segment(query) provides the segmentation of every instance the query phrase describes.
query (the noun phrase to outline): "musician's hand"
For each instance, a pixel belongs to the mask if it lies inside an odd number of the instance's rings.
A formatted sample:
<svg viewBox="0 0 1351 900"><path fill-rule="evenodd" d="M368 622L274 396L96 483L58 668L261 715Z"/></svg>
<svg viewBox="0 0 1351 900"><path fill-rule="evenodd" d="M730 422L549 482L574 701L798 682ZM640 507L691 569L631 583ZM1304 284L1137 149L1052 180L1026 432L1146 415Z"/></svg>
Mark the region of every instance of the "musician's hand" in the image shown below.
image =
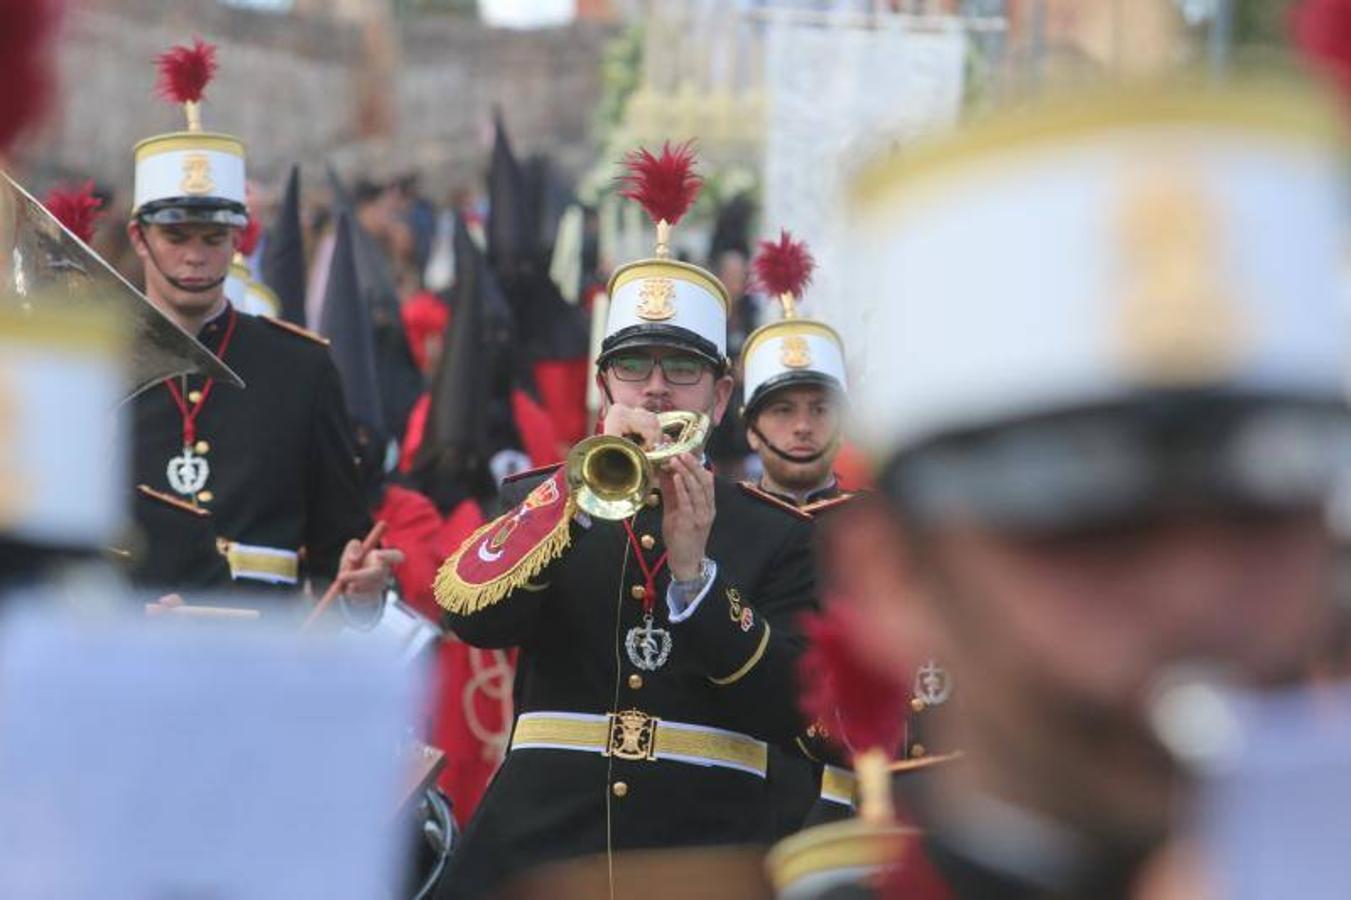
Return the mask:
<svg viewBox="0 0 1351 900"><path fill-rule="evenodd" d="M392 549L373 549L362 555L362 541L354 539L348 542L341 558L337 578L342 583L341 592L351 601L378 601L391 575L394 566L405 561L402 552Z"/></svg>
<svg viewBox="0 0 1351 900"><path fill-rule="evenodd" d="M663 500L663 538L667 551L667 562L672 578L679 581L689 581L698 577L701 563L706 554L707 542L716 513L713 474L692 453L680 453L661 468L660 480Z"/></svg>
<svg viewBox="0 0 1351 900"><path fill-rule="evenodd" d="M638 435L644 448L650 449L658 444L662 438L662 431L656 414L646 409L617 405L613 405L607 410L603 423L603 434L629 438Z"/></svg>
<svg viewBox="0 0 1351 900"><path fill-rule="evenodd" d="M155 616L164 614L170 612L173 608L184 606L184 599L178 593L171 593L162 596L155 602L145 604L145 614L148 616Z"/></svg>

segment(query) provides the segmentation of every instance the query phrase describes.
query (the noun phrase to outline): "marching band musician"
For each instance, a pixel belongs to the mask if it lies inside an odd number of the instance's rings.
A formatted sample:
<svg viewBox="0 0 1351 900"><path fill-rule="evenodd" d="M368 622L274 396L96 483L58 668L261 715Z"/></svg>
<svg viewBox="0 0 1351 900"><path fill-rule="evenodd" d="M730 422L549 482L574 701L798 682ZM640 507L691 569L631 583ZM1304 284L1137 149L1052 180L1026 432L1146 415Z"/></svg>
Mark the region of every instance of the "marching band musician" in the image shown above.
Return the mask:
<svg viewBox="0 0 1351 900"><path fill-rule="evenodd" d="M815 518L831 514L858 495L841 489L833 465L840 450L847 400L847 379L844 346L839 333L824 321L800 316L796 309L816 265L806 245L783 230L778 241L762 241L753 263L757 282L781 305L782 317L761 326L746 339L742 355L746 402L742 412L749 442L762 461L763 471L758 488ZM771 753L771 790L775 794L776 836L785 836L801 827L846 817L855 810L856 778L822 730L825 723L814 723L796 740L798 755ZM913 686L901 746L894 748L907 760L936 755L927 725L952 692L947 673L933 661L924 662Z"/></svg>
<svg viewBox="0 0 1351 900"><path fill-rule="evenodd" d="M767 842L772 819L765 781L768 742L788 743L800 729L792 673L802 644L794 619L815 604L809 518L789 505L714 477L691 447L658 470L659 487L636 500L636 512L616 521L578 511L579 496L565 469L539 470L506 485L515 509L476 532L442 567L437 586L448 626L471 645L519 647L515 724L509 751L452 861L442 899L484 896L508 876L540 863L645 848ZM649 449L659 442L657 413L675 410L703 413L715 424L725 412L732 386L726 355L727 297L722 285L702 268L669 259L669 230L693 201L699 185L689 147L665 146L659 156L642 151L630 157L626 195L642 203L658 226L658 255L619 267L609 283L611 302L598 364L606 436L638 435Z"/></svg>
<svg viewBox="0 0 1351 900"><path fill-rule="evenodd" d="M238 233L247 224L243 144L235 137L201 130L199 102L215 68L215 48L199 40L160 56L161 93L186 107L188 130L153 136L136 145L134 207L126 232L144 267L146 296L160 309L240 374L247 386L242 391L193 376L169 380L137 397L133 405L134 477L143 492L209 515L235 587L295 591L306 576L344 579L346 597L370 597L382 590L398 553L376 549L362 555L358 539L371 525L354 464L355 455L338 376L323 339L281 321L238 312L223 291ZM192 558L174 556L152 520L141 519L149 557L140 564L161 587L173 589L193 582L199 573Z"/></svg>
<svg viewBox="0 0 1351 900"><path fill-rule="evenodd" d="M896 848L900 864L883 896L925 898L1198 896L1197 888L1160 894L1196 875L1178 838L1199 806L1197 772L1177 729L1197 715L1176 690L1208 679L1256 690L1297 686L1331 619L1335 555L1325 509L1351 458L1343 318L1344 134L1332 111L1300 89L1235 80L1221 84L1133 86L1052 102L978 125L964 135L864 167L851 183L844 263L853 295L880 298L869 332L870 379L854 397L866 446L883 461L876 503L853 503L837 520L830 570L862 624L851 637L857 657L906 684L911 654L937 646L961 683L962 699L947 722L964 758L931 774L906 801L924 835ZM987 254L972 266L971 246Z"/></svg>

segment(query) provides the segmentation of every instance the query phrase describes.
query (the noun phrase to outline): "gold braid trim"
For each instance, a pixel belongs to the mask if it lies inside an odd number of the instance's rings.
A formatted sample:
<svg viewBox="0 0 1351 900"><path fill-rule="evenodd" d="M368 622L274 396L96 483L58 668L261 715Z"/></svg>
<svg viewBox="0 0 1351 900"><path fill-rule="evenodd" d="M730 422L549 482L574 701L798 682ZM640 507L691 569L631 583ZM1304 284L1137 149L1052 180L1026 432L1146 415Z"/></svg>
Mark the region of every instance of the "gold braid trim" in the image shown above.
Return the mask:
<svg viewBox="0 0 1351 900"><path fill-rule="evenodd" d="M750 658L737 670L730 675L722 678L710 677L709 679L714 685L725 686L737 682L753 669L763 656L768 645L770 632L770 624L766 621L762 638L757 648Z"/></svg>
<svg viewBox="0 0 1351 900"><path fill-rule="evenodd" d="M457 615L471 615L497 603L519 587L523 587L566 550L571 541L570 524L575 512L573 498L568 496L561 519L540 542L505 572L482 584L470 584L460 577L457 567L462 555L472 547L477 547L484 536L513 514L515 510L493 520L478 529L441 565L433 585L435 600L444 610Z"/></svg>

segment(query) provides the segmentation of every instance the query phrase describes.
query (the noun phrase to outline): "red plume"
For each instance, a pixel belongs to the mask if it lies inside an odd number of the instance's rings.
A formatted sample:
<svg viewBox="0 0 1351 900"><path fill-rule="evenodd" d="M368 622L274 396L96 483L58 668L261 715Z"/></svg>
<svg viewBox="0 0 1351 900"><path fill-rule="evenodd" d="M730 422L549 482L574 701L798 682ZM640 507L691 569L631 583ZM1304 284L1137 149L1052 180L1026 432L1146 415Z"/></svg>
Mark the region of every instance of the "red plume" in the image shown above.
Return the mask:
<svg viewBox="0 0 1351 900"><path fill-rule="evenodd" d="M82 186L61 186L53 188L46 196L44 204L48 211L68 230L87 243L93 238L96 221L103 213L100 209L103 201L94 195L94 182L88 179Z"/></svg>
<svg viewBox="0 0 1351 900"><path fill-rule="evenodd" d="M625 172L620 177L621 196L634 200L641 204L654 222L666 221L670 226L676 224L692 206L702 185L702 178L694 173L695 153L692 140L672 147L669 142L664 142L660 155L655 156L645 148L629 153L624 160Z"/></svg>
<svg viewBox="0 0 1351 900"><path fill-rule="evenodd" d="M0 88L0 155L14 138L37 121L47 109L53 87L52 74L54 54L50 46L50 39L55 33L61 9L60 0L8 0L0 3Z"/></svg>
<svg viewBox="0 0 1351 900"><path fill-rule="evenodd" d="M156 62L158 71L157 92L163 98L175 103L200 102L216 70L215 45L206 43L199 37L194 37L192 46L176 46L158 56Z"/></svg>
<svg viewBox="0 0 1351 900"><path fill-rule="evenodd" d="M794 241L788 230L782 230L778 242L760 241L753 265L757 283L774 297L785 293L799 298L810 281L816 263L803 241Z"/></svg>
<svg viewBox="0 0 1351 900"><path fill-rule="evenodd" d="M1313 66L1327 74L1342 90L1345 95L1351 98L1351 2L1347 0L1304 0L1290 9L1290 29L1294 42Z"/></svg>
<svg viewBox="0 0 1351 900"><path fill-rule="evenodd" d="M261 226L259 221L256 217L250 216L246 225L237 234L235 241L235 247L236 251L246 257L250 256L256 248L261 235Z"/></svg>
<svg viewBox="0 0 1351 900"><path fill-rule="evenodd" d="M848 637L857 615L852 608L837 602L829 605L824 613L805 616L803 620L804 631L811 643L799 660L800 706L806 715L823 725L832 740L852 755L879 748L890 758L901 742L905 714L906 692L883 674L864 664L859 658Z"/></svg>

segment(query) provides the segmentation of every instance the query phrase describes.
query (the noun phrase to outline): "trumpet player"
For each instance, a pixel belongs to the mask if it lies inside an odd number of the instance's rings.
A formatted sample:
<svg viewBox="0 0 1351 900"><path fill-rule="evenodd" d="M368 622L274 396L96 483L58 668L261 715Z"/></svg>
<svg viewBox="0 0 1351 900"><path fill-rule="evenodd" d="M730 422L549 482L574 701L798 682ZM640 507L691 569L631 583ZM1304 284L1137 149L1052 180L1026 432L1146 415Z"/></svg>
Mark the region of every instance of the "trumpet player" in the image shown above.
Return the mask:
<svg viewBox="0 0 1351 900"><path fill-rule="evenodd" d="M764 842L772 825L765 778L769 743L788 743L799 730L792 675L801 644L794 619L815 604L809 518L786 504L713 476L692 439L656 465L651 488L638 488L620 517L589 513L586 441L571 456L569 465L527 473L504 488L513 510L476 532L443 566L436 585L448 627L468 643L488 647L519 646L515 723L508 753L454 856L440 899L483 896L512 874L543 863L637 849ZM641 151L630 158L625 194L641 202L658 226L657 255L621 266L609 280L610 308L596 375L605 397L602 430L610 439L630 437L650 452L660 444L666 412L696 412L705 432L725 414L732 388L726 353L728 294L712 273L669 257L670 230L698 191L690 150L666 146L659 155Z"/></svg>

